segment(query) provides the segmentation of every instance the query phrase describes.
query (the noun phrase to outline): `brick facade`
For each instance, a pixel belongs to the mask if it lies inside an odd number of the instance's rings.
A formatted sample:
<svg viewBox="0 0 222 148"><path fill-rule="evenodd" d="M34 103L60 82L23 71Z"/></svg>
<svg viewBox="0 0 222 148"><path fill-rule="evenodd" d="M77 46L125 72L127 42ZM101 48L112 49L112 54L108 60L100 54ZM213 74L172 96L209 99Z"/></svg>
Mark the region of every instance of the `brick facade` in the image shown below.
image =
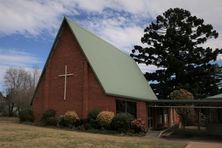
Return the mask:
<svg viewBox="0 0 222 148"><path fill-rule="evenodd" d="M78 115L82 118L86 118L88 113L92 108L97 107L101 108L103 110L107 110L111 111L116 112L116 101L115 101L117 97L113 96L109 96L104 93L103 89L97 79L94 73L88 63L79 45L70 29L66 23L64 23L56 42L53 48L42 76L33 99L32 106L33 111L35 120L40 120L43 113L48 109L56 109L57 115L61 115L68 111L76 111ZM137 103L137 117L142 119L147 122L147 112L146 103L141 101ZM63 99L64 91L64 78L57 75L64 74L65 65L67 65L68 73L73 73L73 75L67 78L67 96L66 100Z"/></svg>

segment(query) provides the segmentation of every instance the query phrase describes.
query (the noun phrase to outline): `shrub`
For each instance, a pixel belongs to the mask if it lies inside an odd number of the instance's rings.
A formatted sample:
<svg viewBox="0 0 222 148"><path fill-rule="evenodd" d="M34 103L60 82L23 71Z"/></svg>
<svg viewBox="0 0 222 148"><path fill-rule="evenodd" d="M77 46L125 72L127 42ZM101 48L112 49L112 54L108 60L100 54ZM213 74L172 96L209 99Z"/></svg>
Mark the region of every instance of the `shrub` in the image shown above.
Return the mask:
<svg viewBox="0 0 222 148"><path fill-rule="evenodd" d="M79 122L76 123L77 127L79 128L77 129L84 130L88 130L89 128L88 119L80 119Z"/></svg>
<svg viewBox="0 0 222 148"><path fill-rule="evenodd" d="M88 114L88 119L90 120L91 119L96 120L96 119L98 115L101 111L101 109L97 108L93 108Z"/></svg>
<svg viewBox="0 0 222 148"><path fill-rule="evenodd" d="M135 119L131 121L131 128L133 129L135 133L146 132L145 129L145 122L140 118L136 119Z"/></svg>
<svg viewBox="0 0 222 148"><path fill-rule="evenodd" d="M197 115L194 109L192 108L176 108L176 111L177 113L180 117L181 122L183 127L185 127L187 125L195 125L196 122L197 124ZM194 100L194 97L192 93L184 89L180 89L178 90L174 90L174 91L169 94L171 95L169 95L171 99L180 100Z"/></svg>
<svg viewBox="0 0 222 148"><path fill-rule="evenodd" d="M93 108L88 114L88 127L91 128L98 128L99 127L97 122L96 119L98 115L101 111L99 108Z"/></svg>
<svg viewBox="0 0 222 148"><path fill-rule="evenodd" d="M60 128L61 127L67 126L65 120L64 121L64 116L62 115L58 117L57 122L57 124Z"/></svg>
<svg viewBox="0 0 222 148"><path fill-rule="evenodd" d="M169 97L172 99L181 100L193 100L194 98L193 94L190 92L184 89L180 89L178 90L174 90L174 91L170 93Z"/></svg>
<svg viewBox="0 0 222 148"><path fill-rule="evenodd" d="M48 110L43 113L42 120L45 125L48 125L49 121L48 122L49 119L52 120L52 118L50 117L54 117L55 119L56 111L52 109L50 109ZM50 119L50 118L51 118L51 119ZM51 121L50 121L50 122L51 122Z"/></svg>
<svg viewBox="0 0 222 148"><path fill-rule="evenodd" d="M127 113L118 113L113 119L111 125L112 129L113 129L119 132L123 132L125 133L130 129L131 121L133 120L133 116L131 114Z"/></svg>
<svg viewBox="0 0 222 148"><path fill-rule="evenodd" d="M78 124L80 120L77 113L74 111L69 111L65 113L64 117L65 125L67 125L71 127L74 125L76 126L76 124Z"/></svg>
<svg viewBox="0 0 222 148"><path fill-rule="evenodd" d="M47 125L56 126L57 124L57 119L54 117L49 117L47 121Z"/></svg>
<svg viewBox="0 0 222 148"><path fill-rule="evenodd" d="M29 121L27 122L32 122L33 121L33 117L32 110L28 109L24 110L23 110L19 112L19 120L22 122Z"/></svg>
<svg viewBox="0 0 222 148"><path fill-rule="evenodd" d="M113 118L114 118L114 113L109 111L103 111L99 113L96 119L96 120L100 127L105 128L109 128Z"/></svg>
<svg viewBox="0 0 222 148"><path fill-rule="evenodd" d="M42 120L46 120L45 121L49 118L51 117L55 117L56 113L56 111L52 109L50 109L48 110L43 113Z"/></svg>

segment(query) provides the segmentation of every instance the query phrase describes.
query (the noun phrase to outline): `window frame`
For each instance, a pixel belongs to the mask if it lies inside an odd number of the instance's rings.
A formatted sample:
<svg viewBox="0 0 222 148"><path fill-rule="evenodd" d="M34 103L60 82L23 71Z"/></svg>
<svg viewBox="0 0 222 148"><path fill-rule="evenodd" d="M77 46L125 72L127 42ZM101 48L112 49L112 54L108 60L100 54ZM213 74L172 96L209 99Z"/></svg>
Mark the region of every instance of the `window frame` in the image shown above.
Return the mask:
<svg viewBox="0 0 222 148"><path fill-rule="evenodd" d="M136 118L137 118L137 102L135 101L123 99L118 99L120 98L116 99L116 113L128 113L132 115ZM129 103L133 103L135 106L136 107L132 110L135 110L135 113L130 113L128 107L129 107ZM124 105L123 104L124 108L123 110L125 111L118 111L118 103L120 103L121 101ZM122 110L121 108L120 110Z"/></svg>

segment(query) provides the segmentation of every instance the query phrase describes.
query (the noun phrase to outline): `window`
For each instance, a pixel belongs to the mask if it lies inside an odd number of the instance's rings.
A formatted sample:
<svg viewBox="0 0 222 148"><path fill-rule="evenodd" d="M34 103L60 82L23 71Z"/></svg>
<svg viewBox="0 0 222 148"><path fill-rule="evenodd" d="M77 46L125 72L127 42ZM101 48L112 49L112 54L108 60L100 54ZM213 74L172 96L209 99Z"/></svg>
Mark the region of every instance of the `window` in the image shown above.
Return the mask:
<svg viewBox="0 0 222 148"><path fill-rule="evenodd" d="M136 106L136 102L127 101L123 100L116 100L116 112L119 113L123 112L128 113L129 113L135 117L136 119L137 111L136 113L137 109Z"/></svg>

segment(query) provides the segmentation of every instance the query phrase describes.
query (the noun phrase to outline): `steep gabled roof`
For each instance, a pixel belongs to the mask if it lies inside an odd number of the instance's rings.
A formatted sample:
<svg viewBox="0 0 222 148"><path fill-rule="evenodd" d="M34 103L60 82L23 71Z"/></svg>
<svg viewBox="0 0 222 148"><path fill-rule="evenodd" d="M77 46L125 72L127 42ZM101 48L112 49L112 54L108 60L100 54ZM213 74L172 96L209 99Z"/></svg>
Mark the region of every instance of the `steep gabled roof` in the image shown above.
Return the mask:
<svg viewBox="0 0 222 148"><path fill-rule="evenodd" d="M156 96L146 80L143 74L133 59L129 56L125 54L107 42L103 40L91 33L82 28L70 20L65 18L72 31L84 53L91 67L104 90L107 95L119 96L121 97L130 98L147 101L150 100L157 100Z"/></svg>
<svg viewBox="0 0 222 148"><path fill-rule="evenodd" d="M146 101L157 100L157 98L153 91L146 80L143 74L133 59L129 56L125 54L107 42L103 40L86 30L81 27L65 17L54 42L41 75L35 91L31 103L32 104L35 95L48 63L49 59L53 53L53 49L58 39L64 23L67 23L78 42L83 52L87 59L89 64L106 94L108 95L133 99Z"/></svg>

